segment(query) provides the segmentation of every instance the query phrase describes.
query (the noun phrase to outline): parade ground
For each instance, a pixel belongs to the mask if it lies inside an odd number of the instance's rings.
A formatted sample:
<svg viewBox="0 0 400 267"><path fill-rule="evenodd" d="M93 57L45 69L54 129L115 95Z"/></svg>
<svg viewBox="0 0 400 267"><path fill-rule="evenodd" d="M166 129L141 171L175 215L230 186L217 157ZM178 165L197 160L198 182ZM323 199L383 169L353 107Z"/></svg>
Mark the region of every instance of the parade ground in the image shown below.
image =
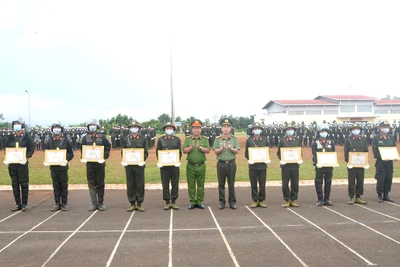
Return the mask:
<svg viewBox="0 0 400 267"><path fill-rule="evenodd" d="M348 205L347 185L334 184L331 199L335 205L331 207L316 207L316 195L314 185L305 183L300 188L298 208L284 208L280 185L267 185L267 208L251 208L250 187L236 187L237 209L218 210L218 192L215 186L207 186L205 193L204 209L188 210L189 201L187 191L182 184L178 201L181 210L163 211L162 191L158 189L146 189L144 204L145 212L125 212L129 206L125 189L106 189L105 201L106 211L87 211L90 203L88 190L84 186L71 188L69 196L69 211L50 212L54 203L52 190L30 190L29 211L10 212L13 203L12 190L0 190L0 263L1 267L16 266L207 266L364 266L370 265L383 266L398 266L400 258L400 184L394 182L391 195L395 203L377 203L374 183L365 185L364 200L368 201L367 205Z"/></svg>

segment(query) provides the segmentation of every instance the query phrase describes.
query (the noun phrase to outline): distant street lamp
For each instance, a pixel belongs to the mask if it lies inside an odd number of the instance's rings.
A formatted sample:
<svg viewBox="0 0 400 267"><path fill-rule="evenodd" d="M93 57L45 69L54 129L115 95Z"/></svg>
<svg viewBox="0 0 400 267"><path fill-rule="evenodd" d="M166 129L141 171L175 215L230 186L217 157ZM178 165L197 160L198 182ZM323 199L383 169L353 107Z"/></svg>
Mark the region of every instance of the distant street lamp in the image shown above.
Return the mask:
<svg viewBox="0 0 400 267"><path fill-rule="evenodd" d="M29 127L31 127L30 112L30 95L28 91L26 89L25 91L28 95L28 115L29 123Z"/></svg>

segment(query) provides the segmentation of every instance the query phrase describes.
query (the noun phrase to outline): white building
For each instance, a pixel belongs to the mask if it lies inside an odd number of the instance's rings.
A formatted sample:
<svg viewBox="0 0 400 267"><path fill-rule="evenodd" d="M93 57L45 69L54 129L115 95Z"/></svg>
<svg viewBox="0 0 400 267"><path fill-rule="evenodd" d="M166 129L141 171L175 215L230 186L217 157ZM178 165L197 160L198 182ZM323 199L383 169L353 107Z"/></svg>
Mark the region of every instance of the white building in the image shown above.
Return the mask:
<svg viewBox="0 0 400 267"><path fill-rule="evenodd" d="M290 123L294 120L297 124L303 122L307 125L314 121L321 124L324 120L328 123L335 121L339 123L347 121L359 122L364 121L375 123L385 120L391 123L400 122L400 99L377 99L373 97L358 95L322 95L310 100L271 100L264 106L260 115L256 115L255 120L264 124L281 123L285 122Z"/></svg>

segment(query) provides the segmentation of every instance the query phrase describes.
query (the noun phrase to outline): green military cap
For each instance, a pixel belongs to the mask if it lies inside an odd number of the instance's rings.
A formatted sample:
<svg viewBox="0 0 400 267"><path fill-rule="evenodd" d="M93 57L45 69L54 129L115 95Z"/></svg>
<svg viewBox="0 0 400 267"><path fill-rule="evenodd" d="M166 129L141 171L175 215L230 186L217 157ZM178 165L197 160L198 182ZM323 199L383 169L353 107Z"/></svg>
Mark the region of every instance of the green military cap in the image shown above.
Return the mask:
<svg viewBox="0 0 400 267"><path fill-rule="evenodd" d="M350 128L350 130L352 130L356 128L360 129L361 131L362 127L360 124L356 123L354 123Z"/></svg>
<svg viewBox="0 0 400 267"><path fill-rule="evenodd" d="M251 125L251 130L256 129L254 128L258 128L262 129L263 128L261 124L258 122L256 122Z"/></svg>
<svg viewBox="0 0 400 267"><path fill-rule="evenodd" d="M287 125L287 126L283 128L284 133L285 132L289 129L294 129L295 131L296 127L294 124L290 124L292 125Z"/></svg>
<svg viewBox="0 0 400 267"><path fill-rule="evenodd" d="M390 123L386 121L384 121L380 123L379 126L380 127L390 127Z"/></svg>
<svg viewBox="0 0 400 267"><path fill-rule="evenodd" d="M232 122L229 118L223 118L220 122L220 126L226 125L231 126L232 126L233 123Z"/></svg>
<svg viewBox="0 0 400 267"><path fill-rule="evenodd" d="M174 130L176 130L176 126L173 124L171 123L173 122L167 122L163 127L163 131L165 131L165 128L169 126L174 128Z"/></svg>
<svg viewBox="0 0 400 267"><path fill-rule="evenodd" d="M196 119L192 121L191 124L192 127L197 127L195 126L201 127L203 125L201 121L201 120Z"/></svg>
<svg viewBox="0 0 400 267"><path fill-rule="evenodd" d="M142 128L140 124L136 121L135 120L131 122L128 126L128 128L135 127Z"/></svg>

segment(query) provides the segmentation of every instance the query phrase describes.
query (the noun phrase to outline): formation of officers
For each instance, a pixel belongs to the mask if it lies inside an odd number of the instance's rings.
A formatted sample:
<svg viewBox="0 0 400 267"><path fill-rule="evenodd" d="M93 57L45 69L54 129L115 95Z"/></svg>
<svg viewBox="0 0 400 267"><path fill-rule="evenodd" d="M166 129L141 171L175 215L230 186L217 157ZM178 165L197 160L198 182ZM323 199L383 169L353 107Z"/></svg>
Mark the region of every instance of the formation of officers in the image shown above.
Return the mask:
<svg viewBox="0 0 400 267"><path fill-rule="evenodd" d="M190 123L190 135L186 134L184 142L175 134L177 127L170 122L165 124L162 129L164 133L155 144L154 128L145 129L135 120L124 129L110 129L111 143L96 119L89 119L85 129L79 129L79 141L83 148L100 148L103 154L96 160L88 160L82 151L80 161L86 164L86 173L91 204L88 209L104 211L106 161L109 157L114 143L118 140L121 151L122 165L125 169L127 185L127 197L130 204L127 211L145 211L143 205L145 193L145 162L149 155L148 150L151 145L156 145L157 166L159 167L162 186L162 197L165 202L164 210L180 210L177 201L179 194L180 163L183 154L187 155L186 175L190 202L188 208L191 210L195 208L204 209L204 186L206 175L206 155L212 151L216 154L219 203L218 209L223 209L227 206L232 209L236 209L235 180L237 167L236 158L242 148L233 132L233 123L228 117L220 121L217 134L213 139L210 135L203 135L204 131L203 123L197 119ZM354 165L348 156L359 153L368 153L368 147L371 143L373 155L376 160L375 167L377 202L394 201L389 195L393 177L393 160L388 160L381 155L383 148L396 147L396 133L387 121L383 121L372 132L372 139L366 136L367 127L357 123L348 125L343 141L340 134L336 136L330 125L322 124L315 127L311 142L312 160L315 170L315 186L318 206L333 206L330 196L334 165L327 166L320 162L319 153L335 152L337 143L344 145L344 158L347 163L349 204L367 204L362 198L363 193L365 169L369 168L368 163ZM304 132L296 125L281 127L282 135L278 137L277 156L280 160L283 202L282 207L300 207L297 202L299 193L299 169L302 163L302 148L308 132ZM12 131L8 131L2 146L16 151L20 148L25 148L25 158L19 162L9 161L7 152L4 162L8 167L15 203L11 211L28 210L29 180L29 160L35 152L35 143L29 132L25 130L24 120L18 117L12 121ZM248 170L251 187L252 208L266 208L266 184L269 156L258 158L251 151L266 152L271 145L271 139L266 132L264 125L255 122L249 128L244 154L248 162ZM54 205L51 210L68 211L68 162L74 158L74 147L71 137L62 124L57 121L52 124L50 129L51 135L45 143L47 150L65 150L65 160L57 164L43 164L49 167L54 189ZM126 160L129 151L141 151L133 163ZM287 151L298 150L297 158L288 159ZM225 189L228 183L228 195L226 198Z"/></svg>

